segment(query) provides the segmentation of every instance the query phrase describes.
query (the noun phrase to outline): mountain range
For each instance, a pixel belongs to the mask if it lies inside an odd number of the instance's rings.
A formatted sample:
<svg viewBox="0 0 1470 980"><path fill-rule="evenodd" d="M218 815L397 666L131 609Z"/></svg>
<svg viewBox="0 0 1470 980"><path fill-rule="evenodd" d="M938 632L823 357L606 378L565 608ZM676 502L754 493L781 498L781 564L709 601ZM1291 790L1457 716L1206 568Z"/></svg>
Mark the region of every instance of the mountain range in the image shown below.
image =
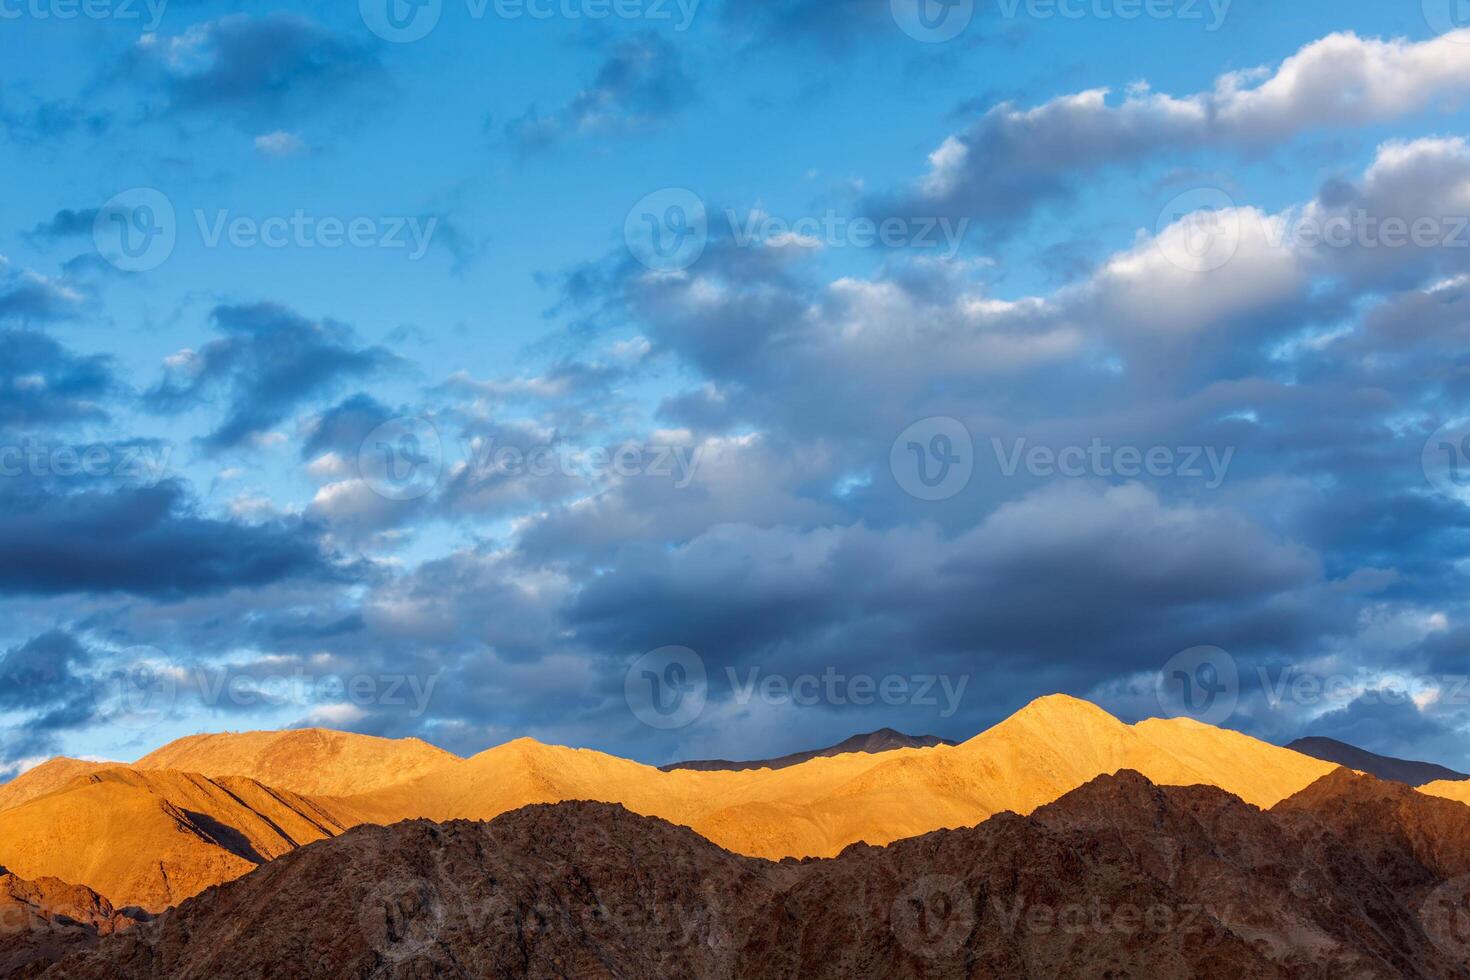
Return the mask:
<svg viewBox="0 0 1470 980"><path fill-rule="evenodd" d="M1338 769L1265 812L1213 786L1160 787L1133 771L1098 777L1027 816L1002 813L972 828L938 831L883 847L853 846L834 859L774 863L725 851L689 830L609 804L573 802L525 807L487 823L414 821L362 828L301 849L46 969L38 959L28 975L86 980L203 979L292 975L305 978L515 977L888 980L990 977L1137 978L1141 980L1463 979L1469 946L1457 930L1446 886L1470 869L1470 808Z"/></svg>
<svg viewBox="0 0 1470 980"><path fill-rule="evenodd" d="M267 920L292 906L254 895L251 889L300 889L351 905L350 889L370 884L382 861L401 860L430 891L392 896L389 933L413 936L415 907L441 927L453 916L440 876L474 892L524 878L526 893L489 895L514 920L554 932L600 888L668 887L655 910L705 902L753 903L752 921L705 922L714 912L699 904L699 927L724 930L801 967L808 951L742 932L803 909L897 887L897 857L925 870L914 880L976 873L966 848L1014 848L1009 867L1047 850L1062 813L1082 814L1084 800L1131 808L1111 832L1146 835L1177 819L1206 820L1208 841L1182 836L1172 858L1098 873L1121 895L1149 873L1166 896L1206 886L1179 878L1201 856L1193 848L1245 848L1231 862L1267 860L1286 884L1316 902L1327 859L1344 860L1364 916L1401 914L1426 888L1470 871L1470 782L1438 781L1413 788L1349 775L1333 763L1184 718L1127 725L1087 701L1055 695L1039 700L965 743L893 747L908 737L883 731L851 741L855 751L806 753L807 759L752 769L653 768L602 753L516 740L464 759L415 740L390 740L319 730L196 736L168 745L130 766L54 759L0 789L0 914L7 894L36 926L29 954L0 945L0 953L36 972L68 951L93 947L117 976L272 975L219 969L229 926L208 913L227 897L246 904L235 925L314 942L309 921L279 926ZM1244 944L1221 953L1233 976L1347 976L1343 973L1291 973L1293 960L1261 952L1278 946L1323 964L1370 964L1410 955L1418 976L1454 976L1411 931L1364 938L1356 919L1329 935L1348 946L1327 957L1306 925L1241 925L1218 910L1211 914ZM1078 961L1117 976L1173 976L1163 958L1194 955L1177 935ZM1417 865L1384 864L1390 851L1317 855L1324 823L1370 842L1389 833ZM605 976L654 976L661 967L715 977L716 961L646 962L598 945L586 953L609 964ZM729 895L689 882L646 854L659 841L729 886ZM630 834L600 865L556 842L613 826ZM376 947L348 929L346 949L321 952L352 975ZM549 910L522 899L585 877L581 897L558 894ZM1101 815L1091 825L1077 815L1090 837L1066 847L1114 848ZM1030 958L1042 953L1013 936L995 938L994 956ZM891 962L895 950L877 946L852 976ZM565 966L592 937L558 937ZM349 879L333 888L305 883L335 867ZM486 948L483 956L530 956L528 950ZM647 897L619 895L626 910ZM1030 902L1025 880L1009 885ZM1301 855L1280 852L1293 840Z"/></svg>

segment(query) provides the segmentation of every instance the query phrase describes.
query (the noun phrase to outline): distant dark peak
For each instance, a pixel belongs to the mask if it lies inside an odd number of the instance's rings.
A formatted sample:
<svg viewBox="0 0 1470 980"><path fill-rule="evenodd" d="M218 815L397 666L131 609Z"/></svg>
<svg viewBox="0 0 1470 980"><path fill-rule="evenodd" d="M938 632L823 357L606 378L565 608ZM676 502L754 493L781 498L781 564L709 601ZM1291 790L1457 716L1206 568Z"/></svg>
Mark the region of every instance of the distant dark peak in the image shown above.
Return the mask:
<svg viewBox="0 0 1470 980"><path fill-rule="evenodd" d="M883 728L873 732L855 735L835 745L820 749L798 752L777 758L745 761L715 760L698 760L673 763L660 767L664 771L684 769L704 771L739 771L759 769L780 769L800 764L815 758L852 753L877 753L906 748L927 748L942 745L955 745L954 741L931 735L911 736L890 728Z"/></svg>
<svg viewBox="0 0 1470 980"><path fill-rule="evenodd" d="M1417 787L1440 780L1459 781L1470 779L1469 775L1435 764L1394 758L1375 754L1340 741L1324 737L1306 737L1290 743L1287 748L1311 757L1373 775L1381 779Z"/></svg>

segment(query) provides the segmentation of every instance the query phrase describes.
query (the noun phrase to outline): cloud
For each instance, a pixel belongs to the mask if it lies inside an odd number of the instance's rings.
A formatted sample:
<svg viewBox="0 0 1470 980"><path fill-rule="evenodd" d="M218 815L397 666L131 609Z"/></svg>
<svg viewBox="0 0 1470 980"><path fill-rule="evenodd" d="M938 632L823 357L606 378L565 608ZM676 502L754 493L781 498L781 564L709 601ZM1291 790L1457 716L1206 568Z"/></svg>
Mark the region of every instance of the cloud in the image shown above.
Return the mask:
<svg viewBox="0 0 1470 980"><path fill-rule="evenodd" d="M1470 30L1418 42L1364 38L1341 32L1308 44L1273 70L1262 68L1221 74L1210 91L1175 97L1135 84L1119 99L1103 88L1062 96L1030 109L1003 102L967 129L946 139L929 157L929 171L909 189L870 201L874 211L919 215L964 215L1001 230L1011 229L1040 204L1070 196L1078 178L1110 167L1213 148L1250 152L1314 130L1381 123L1463 98L1470 90Z"/></svg>
<svg viewBox="0 0 1470 980"><path fill-rule="evenodd" d="M314 399L330 394L344 382L365 377L395 365L399 359L384 347L358 347L348 326L328 320L312 322L282 305L264 302L247 305L217 306L211 314L215 328L227 336L195 350L183 350L169 359L167 377L146 393L146 402L156 411L177 413L221 392L229 405L225 419L201 441L209 452L238 448L265 434L293 410Z"/></svg>
<svg viewBox="0 0 1470 980"><path fill-rule="evenodd" d="M15 270L4 256L0 256L0 322L13 321L25 326L75 318L81 315L89 297L79 284L68 280L51 278L29 269Z"/></svg>
<svg viewBox="0 0 1470 980"><path fill-rule="evenodd" d="M54 751L57 733L82 727L93 719L95 708L90 685L84 673L94 657L74 636L63 630L51 630L7 651L0 658L0 710L26 715L24 725L0 730L0 763L9 763Z"/></svg>
<svg viewBox="0 0 1470 980"><path fill-rule="evenodd" d="M150 486L59 486L67 481L10 478L0 488L4 511L0 518L0 594L45 596L83 593L124 594L167 600L237 588L251 588L294 578L345 581L349 574L324 553L312 527L294 519L248 525L201 515L182 484L169 480Z"/></svg>
<svg viewBox="0 0 1470 980"><path fill-rule="evenodd" d="M165 95L167 112L208 114L229 113L249 118L275 118L320 111L347 94L363 91L384 72L376 56L366 47L303 16L282 11L258 16L234 14L194 25L176 36L145 33L129 51L121 66L122 75L156 88Z"/></svg>
<svg viewBox="0 0 1470 980"><path fill-rule="evenodd" d="M0 332L0 406L0 432L24 426L106 419L108 414L101 401L116 392L119 386L113 372L112 359L104 355L83 356L75 354L47 335L31 331L9 330Z"/></svg>
<svg viewBox="0 0 1470 980"><path fill-rule="evenodd" d="M297 155L305 149L305 145L302 139L296 134L282 130L277 130L272 132L256 136L253 142L254 148L263 155L269 157L285 157Z"/></svg>
<svg viewBox="0 0 1470 980"><path fill-rule="evenodd" d="M547 118L531 110L505 127L506 135L526 153L545 149L564 139L602 135L620 135L642 131L669 120L697 98L696 83L685 67L678 47L650 31L617 41L593 78L568 104Z"/></svg>

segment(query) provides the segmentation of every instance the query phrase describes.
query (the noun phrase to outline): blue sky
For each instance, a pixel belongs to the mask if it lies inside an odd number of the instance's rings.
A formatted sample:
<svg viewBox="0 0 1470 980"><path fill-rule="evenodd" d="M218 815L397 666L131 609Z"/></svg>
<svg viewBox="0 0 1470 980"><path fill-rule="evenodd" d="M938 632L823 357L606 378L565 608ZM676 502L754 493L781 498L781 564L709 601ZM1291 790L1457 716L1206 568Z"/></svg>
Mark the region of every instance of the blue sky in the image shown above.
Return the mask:
<svg viewBox="0 0 1470 980"><path fill-rule="evenodd" d="M314 724L425 738L464 753L521 735L663 760L785 752L886 725L965 738L1036 696L1066 690L1130 718L1187 711L1275 740L1326 733L1378 750L1467 766L1466 564L1470 328L1459 301L1470 279L1470 150L1463 142L1470 50L1451 3L1106 1L924 3L925 30L912 0L619 0L233 5L214 0L0 0L0 161L9 189L0 214L0 777L55 753L131 759L182 733ZM684 248L651 252L648 228Z"/></svg>

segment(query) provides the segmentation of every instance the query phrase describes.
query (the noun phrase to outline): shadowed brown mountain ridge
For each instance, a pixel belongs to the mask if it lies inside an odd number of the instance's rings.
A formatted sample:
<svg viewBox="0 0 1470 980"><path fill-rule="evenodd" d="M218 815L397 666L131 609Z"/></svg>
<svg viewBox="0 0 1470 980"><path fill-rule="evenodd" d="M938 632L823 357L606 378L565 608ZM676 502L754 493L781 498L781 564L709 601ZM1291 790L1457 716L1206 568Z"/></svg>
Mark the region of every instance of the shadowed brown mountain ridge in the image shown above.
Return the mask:
<svg viewBox="0 0 1470 980"><path fill-rule="evenodd" d="M641 978L893 978L1066 977L1086 980L1467 979L1464 953L1420 917L1426 899L1466 858L1456 850L1464 824L1439 802L1361 777L1334 774L1268 812L1212 787L1159 787L1133 771L1095 779L1027 817L1005 812L974 828L936 832L883 847L853 846L834 859L772 862L727 853L689 830L605 804L567 803L526 807L487 823L413 821L390 827L366 827L295 851L237 881L210 890L146 926L115 937L52 968L53 978L420 977Z"/></svg>
<svg viewBox="0 0 1470 980"><path fill-rule="evenodd" d="M98 939L133 926L148 918L136 910L120 911L90 889L51 879L26 881L0 868L0 977L19 978L38 974L52 963L70 953L95 945Z"/></svg>

